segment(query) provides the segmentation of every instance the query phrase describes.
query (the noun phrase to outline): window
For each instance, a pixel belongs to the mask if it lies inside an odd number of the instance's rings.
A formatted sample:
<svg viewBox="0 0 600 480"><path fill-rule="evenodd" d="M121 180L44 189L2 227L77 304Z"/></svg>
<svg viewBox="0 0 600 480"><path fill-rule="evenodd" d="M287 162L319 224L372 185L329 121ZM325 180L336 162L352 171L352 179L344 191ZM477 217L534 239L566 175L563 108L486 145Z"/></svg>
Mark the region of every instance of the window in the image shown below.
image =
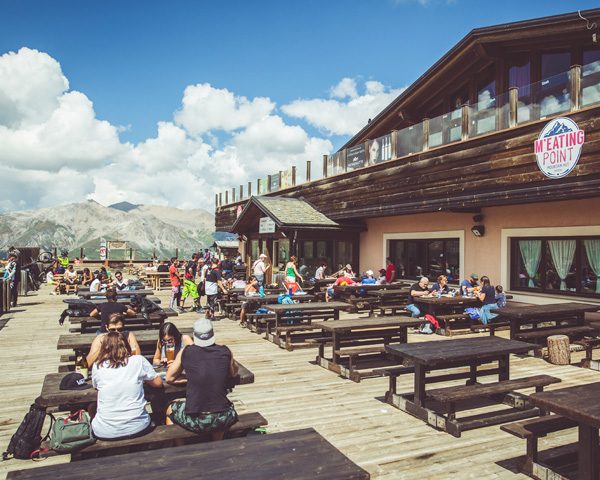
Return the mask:
<svg viewBox="0 0 600 480"><path fill-rule="evenodd" d="M426 275L432 282L441 274L446 274L451 282L459 282L460 278L459 263L459 239L389 240L388 255L393 259L396 269L398 278L416 279Z"/></svg>
<svg viewBox="0 0 600 480"><path fill-rule="evenodd" d="M540 119L545 117L570 110L570 75L569 71L571 64L571 54L568 52L550 52L541 54L541 73L540 96Z"/></svg>
<svg viewBox="0 0 600 480"><path fill-rule="evenodd" d="M525 290L564 295L600 296L600 282L598 278L600 271L600 237L547 237L543 238L525 238L511 239L511 256L512 260L511 275L511 290Z"/></svg>
<svg viewBox="0 0 600 480"><path fill-rule="evenodd" d="M328 266L328 272L331 272L332 261L330 252L331 250L331 241L319 241L307 240L300 243L300 256L298 265L299 273L306 279L314 277L316 270L322 261L326 262Z"/></svg>
<svg viewBox="0 0 600 480"><path fill-rule="evenodd" d="M531 102L531 66L529 56L523 56L523 57L515 59L508 69L509 88L518 88L517 119L518 123L528 122L532 119Z"/></svg>
<svg viewBox="0 0 600 480"><path fill-rule="evenodd" d="M251 240L251 247L250 249L251 257L253 261L258 259L260 253L259 252L259 240Z"/></svg>
<svg viewBox="0 0 600 480"><path fill-rule="evenodd" d="M333 272L338 271L342 269L346 264L351 264L354 268L358 267L352 264L353 258L353 245L351 241L335 241L335 255L336 269L332 269Z"/></svg>
<svg viewBox="0 0 600 480"><path fill-rule="evenodd" d="M492 76L488 74L484 81L480 82L478 86L477 103L471 107L471 135L475 136L496 130L496 83Z"/></svg>
<svg viewBox="0 0 600 480"><path fill-rule="evenodd" d="M581 105L586 106L600 102L600 49L583 50L583 59L581 85L582 92L581 95Z"/></svg>

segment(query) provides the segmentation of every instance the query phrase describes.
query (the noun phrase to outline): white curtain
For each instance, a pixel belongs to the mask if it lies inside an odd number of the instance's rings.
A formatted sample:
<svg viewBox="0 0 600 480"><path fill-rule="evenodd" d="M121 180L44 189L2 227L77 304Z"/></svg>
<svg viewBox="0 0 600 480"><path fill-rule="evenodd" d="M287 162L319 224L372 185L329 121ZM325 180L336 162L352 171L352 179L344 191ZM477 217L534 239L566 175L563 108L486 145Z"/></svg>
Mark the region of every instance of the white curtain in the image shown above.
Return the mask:
<svg viewBox="0 0 600 480"><path fill-rule="evenodd" d="M567 290L566 283L566 278L570 270L574 256L576 244L576 240L550 240L548 242L554 266L561 280L560 290Z"/></svg>
<svg viewBox="0 0 600 480"><path fill-rule="evenodd" d="M533 278L537 272L539 266L541 255L541 247L542 243L541 240L519 240L519 246L523 262L529 278L528 286L531 288L535 287Z"/></svg>
<svg viewBox="0 0 600 480"><path fill-rule="evenodd" d="M596 293L600 294L600 240L596 239L592 240L584 240L585 248L589 264L596 276Z"/></svg>

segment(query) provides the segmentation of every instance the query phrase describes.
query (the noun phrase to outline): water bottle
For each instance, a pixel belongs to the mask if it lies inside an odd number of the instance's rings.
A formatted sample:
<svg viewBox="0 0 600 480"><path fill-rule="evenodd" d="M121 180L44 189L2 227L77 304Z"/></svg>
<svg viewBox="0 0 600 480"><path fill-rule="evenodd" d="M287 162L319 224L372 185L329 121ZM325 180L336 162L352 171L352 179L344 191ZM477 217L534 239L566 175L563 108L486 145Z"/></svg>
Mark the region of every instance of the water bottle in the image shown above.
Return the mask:
<svg viewBox="0 0 600 480"><path fill-rule="evenodd" d="M292 287L289 287L289 292L288 290L289 296L291 296L293 295L293 291Z"/></svg>
<svg viewBox="0 0 600 480"><path fill-rule="evenodd" d="M261 284L259 291L259 294L261 298L264 298L265 297L265 293L264 288Z"/></svg>

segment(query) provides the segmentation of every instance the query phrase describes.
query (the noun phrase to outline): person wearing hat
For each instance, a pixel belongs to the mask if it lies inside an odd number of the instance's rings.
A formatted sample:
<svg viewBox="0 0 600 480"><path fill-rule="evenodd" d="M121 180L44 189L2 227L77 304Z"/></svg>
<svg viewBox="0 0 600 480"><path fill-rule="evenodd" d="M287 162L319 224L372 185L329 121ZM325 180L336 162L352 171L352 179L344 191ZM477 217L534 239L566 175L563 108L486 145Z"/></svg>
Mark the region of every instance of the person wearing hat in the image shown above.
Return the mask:
<svg viewBox="0 0 600 480"><path fill-rule="evenodd" d="M376 284L376 279L374 278L374 274L373 270L367 270L365 273L366 277L361 280L362 285Z"/></svg>
<svg viewBox="0 0 600 480"><path fill-rule="evenodd" d="M228 347L216 344L212 322L205 318L195 321L193 328L193 336L194 344L186 347L178 353L173 363L169 366L166 376L167 383L180 382L180 378L184 369L187 381L186 396L185 400L177 400L171 403L167 410L167 425L175 423L193 432L200 433L210 433L213 441L222 439L225 433L237 420L237 414L233 405L227 397L228 388L227 384L229 379L237 375L237 366Z"/></svg>
<svg viewBox="0 0 600 480"><path fill-rule="evenodd" d="M463 280L460 285L460 291L463 296L465 296L469 293L473 293L479 285L478 281L479 279L477 273L471 273L468 279Z"/></svg>
<svg viewBox="0 0 600 480"><path fill-rule="evenodd" d="M252 267L253 273L257 280L260 287L265 285L265 275L267 271L271 266L266 264L267 256L263 253L259 255L259 259L255 261Z"/></svg>

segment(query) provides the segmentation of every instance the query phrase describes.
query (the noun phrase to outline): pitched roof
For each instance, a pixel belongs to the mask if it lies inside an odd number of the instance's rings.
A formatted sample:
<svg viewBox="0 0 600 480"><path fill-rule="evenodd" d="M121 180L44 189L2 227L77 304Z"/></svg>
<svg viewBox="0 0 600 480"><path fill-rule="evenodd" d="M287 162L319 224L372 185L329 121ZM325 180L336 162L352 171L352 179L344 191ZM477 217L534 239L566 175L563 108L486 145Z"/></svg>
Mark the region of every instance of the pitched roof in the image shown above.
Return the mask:
<svg viewBox="0 0 600 480"><path fill-rule="evenodd" d="M235 249L239 248L239 241L237 240L215 240L214 245L220 248Z"/></svg>

